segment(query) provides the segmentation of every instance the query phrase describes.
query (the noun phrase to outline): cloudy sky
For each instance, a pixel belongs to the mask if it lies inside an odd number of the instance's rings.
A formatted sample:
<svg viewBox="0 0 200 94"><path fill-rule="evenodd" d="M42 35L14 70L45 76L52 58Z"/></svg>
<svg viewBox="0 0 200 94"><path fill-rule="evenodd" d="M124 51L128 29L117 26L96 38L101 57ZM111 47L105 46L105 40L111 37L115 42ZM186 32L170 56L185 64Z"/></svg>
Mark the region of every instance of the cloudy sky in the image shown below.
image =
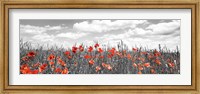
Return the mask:
<svg viewBox="0 0 200 94"><path fill-rule="evenodd" d="M79 45L79 44L92 45L96 42L98 42L103 45L105 45L116 46L120 41L121 39L129 48L142 46L144 47L148 47L148 49L158 49L158 44L161 44L162 48L164 46L171 50L175 50L177 45L178 46L180 47L180 20L163 20L159 19L143 20L118 20L120 19L112 20L98 20L82 19L84 20L76 19L53 20L28 20L22 19L24 20L20 20L20 39L23 39L24 42L28 41L31 42L33 47L37 44L50 44L48 45L53 46L57 45L59 48L62 44L63 47L70 47L76 44Z"/></svg>

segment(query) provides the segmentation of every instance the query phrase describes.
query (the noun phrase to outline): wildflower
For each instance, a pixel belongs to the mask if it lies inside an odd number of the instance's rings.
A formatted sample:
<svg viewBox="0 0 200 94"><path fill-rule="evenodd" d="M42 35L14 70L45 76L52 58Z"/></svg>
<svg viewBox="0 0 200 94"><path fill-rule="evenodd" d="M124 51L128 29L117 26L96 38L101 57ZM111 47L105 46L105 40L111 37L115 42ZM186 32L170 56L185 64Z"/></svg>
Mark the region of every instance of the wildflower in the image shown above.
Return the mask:
<svg viewBox="0 0 200 94"><path fill-rule="evenodd" d="M52 54L50 54L48 58L49 61L54 59L56 57Z"/></svg>
<svg viewBox="0 0 200 94"><path fill-rule="evenodd" d="M150 67L150 63L148 62L149 63L145 63L144 66L146 67Z"/></svg>
<svg viewBox="0 0 200 94"><path fill-rule="evenodd" d="M66 68L62 70L61 74L68 74L68 68Z"/></svg>
<svg viewBox="0 0 200 94"><path fill-rule="evenodd" d="M138 66L138 70L143 70L143 67L142 66Z"/></svg>
<svg viewBox="0 0 200 94"><path fill-rule="evenodd" d="M102 63L102 66L107 69L111 71L112 69L111 65L109 64Z"/></svg>
<svg viewBox="0 0 200 94"><path fill-rule="evenodd" d="M105 57L102 55L100 56L98 57L102 59Z"/></svg>
<svg viewBox="0 0 200 94"><path fill-rule="evenodd" d="M46 63L42 64L39 68L39 72L43 72L46 68L47 64Z"/></svg>
<svg viewBox="0 0 200 94"><path fill-rule="evenodd" d="M155 70L153 69L150 70L151 74L155 74Z"/></svg>
<svg viewBox="0 0 200 94"><path fill-rule="evenodd" d="M67 58L70 59L73 57L69 55Z"/></svg>
<svg viewBox="0 0 200 94"><path fill-rule="evenodd" d="M145 58L143 58L139 59L143 62L145 61Z"/></svg>
<svg viewBox="0 0 200 94"><path fill-rule="evenodd" d="M115 54L115 50L117 49L113 48L110 50L109 51L110 53L114 55Z"/></svg>
<svg viewBox="0 0 200 94"><path fill-rule="evenodd" d="M66 56L70 55L70 51L65 51L65 55L68 55Z"/></svg>
<svg viewBox="0 0 200 94"><path fill-rule="evenodd" d="M72 52L75 53L76 53L76 52L78 48L74 46L72 48Z"/></svg>
<svg viewBox="0 0 200 94"><path fill-rule="evenodd" d="M61 72L61 69L60 68L56 68L55 71L57 73Z"/></svg>
<svg viewBox="0 0 200 94"><path fill-rule="evenodd" d="M102 69L101 68L100 66L96 66L96 72L97 72Z"/></svg>
<svg viewBox="0 0 200 94"><path fill-rule="evenodd" d="M39 70L34 70L30 72L32 73L30 74L38 74Z"/></svg>
<svg viewBox="0 0 200 94"><path fill-rule="evenodd" d="M156 50L154 50L154 56L158 57L159 56L162 54Z"/></svg>
<svg viewBox="0 0 200 94"><path fill-rule="evenodd" d="M37 67L40 65L40 62L38 62L32 66Z"/></svg>
<svg viewBox="0 0 200 94"><path fill-rule="evenodd" d="M110 64L109 64L106 66L108 70L112 70L112 66L111 68Z"/></svg>
<svg viewBox="0 0 200 94"><path fill-rule="evenodd" d="M135 63L131 64L135 67L137 67L137 64Z"/></svg>
<svg viewBox="0 0 200 94"><path fill-rule="evenodd" d="M55 63L51 61L51 62L48 63L51 65L53 65Z"/></svg>
<svg viewBox="0 0 200 94"><path fill-rule="evenodd" d="M161 65L161 63L159 59L156 59L155 62L156 64Z"/></svg>
<svg viewBox="0 0 200 94"><path fill-rule="evenodd" d="M142 74L141 70L140 72L139 70L138 74Z"/></svg>
<svg viewBox="0 0 200 94"><path fill-rule="evenodd" d="M152 54L149 54L148 57L149 60L153 58Z"/></svg>
<svg viewBox="0 0 200 94"><path fill-rule="evenodd" d="M85 55L84 58L86 59L90 59L92 57L89 55Z"/></svg>
<svg viewBox="0 0 200 94"><path fill-rule="evenodd" d="M88 52L92 52L93 51L93 47L91 45L88 49Z"/></svg>
<svg viewBox="0 0 200 94"><path fill-rule="evenodd" d="M137 48L132 48L133 51L137 51Z"/></svg>
<svg viewBox="0 0 200 94"><path fill-rule="evenodd" d="M94 63L94 60L90 60L89 63L91 65L95 64Z"/></svg>
<svg viewBox="0 0 200 94"><path fill-rule="evenodd" d="M128 53L127 58L130 59L132 58L130 53L129 55Z"/></svg>
<svg viewBox="0 0 200 94"><path fill-rule="evenodd" d="M116 51L116 53L118 56L122 56L122 54L118 51Z"/></svg>
<svg viewBox="0 0 200 94"><path fill-rule="evenodd" d="M60 65L65 66L66 66L66 64L63 60L61 63L60 61Z"/></svg>
<svg viewBox="0 0 200 94"><path fill-rule="evenodd" d="M35 52L31 51L26 55L29 57L35 57L36 53L35 55Z"/></svg>
<svg viewBox="0 0 200 94"><path fill-rule="evenodd" d="M30 73L30 67L26 64L20 66L20 71L22 74L26 74Z"/></svg>
<svg viewBox="0 0 200 94"><path fill-rule="evenodd" d="M28 56L23 56L25 57L22 57L23 62L24 61L28 61L29 60Z"/></svg>
<svg viewBox="0 0 200 94"><path fill-rule="evenodd" d="M108 58L112 58L113 56L113 54L108 54L107 56Z"/></svg>
<svg viewBox="0 0 200 94"><path fill-rule="evenodd" d="M101 66L106 67L106 64L104 63L101 64L103 65Z"/></svg>
<svg viewBox="0 0 200 94"><path fill-rule="evenodd" d="M98 48L98 52L101 53L103 52L102 48Z"/></svg>
<svg viewBox="0 0 200 94"><path fill-rule="evenodd" d="M99 45L97 42L94 47L96 48L100 46Z"/></svg>
<svg viewBox="0 0 200 94"><path fill-rule="evenodd" d="M170 62L169 64L168 62L168 66L172 68L174 67L174 63Z"/></svg>
<svg viewBox="0 0 200 94"><path fill-rule="evenodd" d="M84 51L84 49L82 45L80 45L79 48L80 52Z"/></svg>

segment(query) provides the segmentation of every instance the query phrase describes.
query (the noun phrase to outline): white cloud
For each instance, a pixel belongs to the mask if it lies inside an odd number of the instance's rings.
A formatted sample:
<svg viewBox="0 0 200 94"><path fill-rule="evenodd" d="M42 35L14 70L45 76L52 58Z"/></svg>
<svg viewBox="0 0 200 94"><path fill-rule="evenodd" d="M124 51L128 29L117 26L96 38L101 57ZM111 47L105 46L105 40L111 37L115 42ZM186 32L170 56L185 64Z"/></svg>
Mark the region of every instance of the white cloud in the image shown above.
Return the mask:
<svg viewBox="0 0 200 94"><path fill-rule="evenodd" d="M126 31L127 30L121 32L123 33L120 34L116 34L118 35L114 34L106 34L101 37L96 37L96 39L101 39L114 40L118 39L118 40L122 39L121 40L131 37L134 38L134 36L138 36L136 37L140 36L144 36L142 37L146 36L150 36L148 35L152 33L152 31L150 30L145 30L141 28L137 28L133 29L129 29Z"/></svg>
<svg viewBox="0 0 200 94"><path fill-rule="evenodd" d="M79 33L81 32L74 33L68 32L66 33L61 33L56 35L56 37L60 37L74 39L78 39L79 38L87 35L87 33Z"/></svg>
<svg viewBox="0 0 200 94"><path fill-rule="evenodd" d="M46 31L47 30L43 27L36 26L26 25L20 25L20 33L24 33L33 34L40 34Z"/></svg>
<svg viewBox="0 0 200 94"><path fill-rule="evenodd" d="M145 20L118 20L114 21L108 20L92 20L91 22L85 21L79 23L75 23L73 27L75 30L83 32L105 32L113 30L116 30L130 28L134 28L139 24L147 23L147 21Z"/></svg>
<svg viewBox="0 0 200 94"><path fill-rule="evenodd" d="M147 27L146 29L149 29L153 31L153 34L161 34L159 35L165 34L169 34L174 33L174 31L179 28L180 28L180 20L174 20L171 22L167 22L169 23L164 22L164 23L153 24Z"/></svg>
<svg viewBox="0 0 200 94"><path fill-rule="evenodd" d="M53 26L46 29L50 30L60 30L64 27L58 26ZM67 28L66 26L65 28Z"/></svg>
<svg viewBox="0 0 200 94"><path fill-rule="evenodd" d="M40 34L46 32L50 30L58 30L56 31L60 30L68 28L68 27L54 26L48 26L50 25L42 26L38 26L24 25L20 25L20 33L31 34Z"/></svg>
<svg viewBox="0 0 200 94"><path fill-rule="evenodd" d="M42 33L44 34L39 34L32 37L32 39L39 41L45 42L46 41L53 41L55 37L53 36L55 35L49 35L46 33Z"/></svg>

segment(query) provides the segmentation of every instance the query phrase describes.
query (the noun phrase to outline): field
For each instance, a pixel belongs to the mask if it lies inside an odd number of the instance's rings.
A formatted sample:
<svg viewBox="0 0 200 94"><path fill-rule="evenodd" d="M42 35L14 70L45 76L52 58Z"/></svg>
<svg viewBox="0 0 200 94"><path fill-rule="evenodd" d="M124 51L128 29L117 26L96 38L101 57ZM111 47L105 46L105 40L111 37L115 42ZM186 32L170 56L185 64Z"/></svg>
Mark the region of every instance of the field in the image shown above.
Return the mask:
<svg viewBox="0 0 200 94"><path fill-rule="evenodd" d="M177 46L177 51L164 50L159 44L159 50L153 49L148 49L144 47L134 47L130 50L122 41L115 47L103 46L97 42L93 45L87 46L83 44L79 45L75 45L72 47L60 47L62 48L54 47L49 47L48 49L44 49L43 46L38 46L37 48L33 48L29 42L25 42L21 41L20 44L20 74L180 74L180 53Z"/></svg>

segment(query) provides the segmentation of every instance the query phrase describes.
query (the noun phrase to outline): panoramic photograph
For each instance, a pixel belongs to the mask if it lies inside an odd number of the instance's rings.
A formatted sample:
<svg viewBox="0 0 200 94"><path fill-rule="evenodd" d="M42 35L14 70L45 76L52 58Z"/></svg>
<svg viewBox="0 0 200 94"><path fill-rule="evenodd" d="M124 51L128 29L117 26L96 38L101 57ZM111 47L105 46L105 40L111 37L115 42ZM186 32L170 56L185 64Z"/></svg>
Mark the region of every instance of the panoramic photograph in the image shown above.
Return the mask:
<svg viewBox="0 0 200 94"><path fill-rule="evenodd" d="M180 74L180 28L181 24L179 19L20 19L19 29L20 33L20 63L19 61L20 69L19 74L139 74Z"/></svg>

